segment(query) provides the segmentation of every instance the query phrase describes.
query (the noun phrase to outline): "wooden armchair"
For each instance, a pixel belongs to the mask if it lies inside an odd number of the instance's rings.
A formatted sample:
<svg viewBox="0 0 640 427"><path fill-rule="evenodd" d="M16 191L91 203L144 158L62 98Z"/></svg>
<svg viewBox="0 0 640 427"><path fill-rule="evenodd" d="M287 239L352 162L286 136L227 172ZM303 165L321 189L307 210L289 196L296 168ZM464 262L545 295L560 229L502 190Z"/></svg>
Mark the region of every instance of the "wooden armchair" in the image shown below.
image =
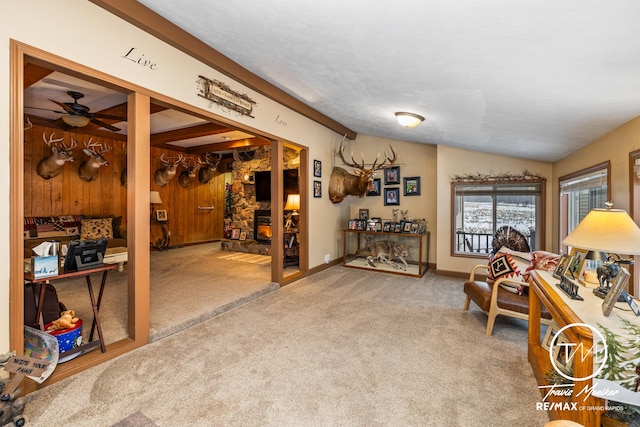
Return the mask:
<svg viewBox="0 0 640 427"><path fill-rule="evenodd" d="M487 279L479 280L475 276L480 274L483 269L486 276L490 267L486 264L481 264L473 267L470 273L469 280L464 283L464 292L466 295L466 299L464 307L465 312L469 309L470 302L472 301L488 314L488 318L486 332L487 337L491 335L494 326L495 320L498 315L503 315L525 320L529 320L529 296L526 292L521 295L505 289L500 285L509 285L516 288L520 286L528 289L529 283L521 281L504 278L493 281ZM551 319L551 315L543 304L541 317L543 324L549 324Z"/></svg>

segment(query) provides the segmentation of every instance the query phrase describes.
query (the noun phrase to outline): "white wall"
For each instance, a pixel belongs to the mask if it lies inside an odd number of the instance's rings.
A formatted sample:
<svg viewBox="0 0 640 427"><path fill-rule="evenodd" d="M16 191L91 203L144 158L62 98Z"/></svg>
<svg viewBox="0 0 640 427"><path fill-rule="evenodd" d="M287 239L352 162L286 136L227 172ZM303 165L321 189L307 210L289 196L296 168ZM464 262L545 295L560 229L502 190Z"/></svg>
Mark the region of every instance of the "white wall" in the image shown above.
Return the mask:
<svg viewBox="0 0 640 427"><path fill-rule="evenodd" d="M521 174L525 170L534 173L540 174L547 179L546 198L546 248L540 248L550 250L551 244L551 199L552 165L548 163L484 153L439 145L437 160L437 180L438 184L437 193L437 219L438 223L437 238L437 254L438 270L452 272L467 272L476 264L483 263L483 259L455 256L451 256L451 178L457 175L462 175L470 173L491 174L509 173L515 175Z"/></svg>

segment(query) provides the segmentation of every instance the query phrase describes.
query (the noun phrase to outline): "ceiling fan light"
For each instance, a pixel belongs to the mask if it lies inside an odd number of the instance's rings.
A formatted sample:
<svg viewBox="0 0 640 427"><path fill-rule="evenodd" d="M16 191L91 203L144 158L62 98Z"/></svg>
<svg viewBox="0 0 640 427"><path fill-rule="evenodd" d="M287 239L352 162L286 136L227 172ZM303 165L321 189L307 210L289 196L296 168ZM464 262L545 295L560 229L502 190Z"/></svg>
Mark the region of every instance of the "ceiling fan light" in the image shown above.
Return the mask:
<svg viewBox="0 0 640 427"><path fill-rule="evenodd" d="M396 112L395 115L397 120L400 125L411 128L417 126L426 119L424 117L417 114L406 112Z"/></svg>
<svg viewBox="0 0 640 427"><path fill-rule="evenodd" d="M70 115L65 115L61 116L62 120L68 125L74 127L83 127L89 124L90 120L90 118L84 116L69 114Z"/></svg>

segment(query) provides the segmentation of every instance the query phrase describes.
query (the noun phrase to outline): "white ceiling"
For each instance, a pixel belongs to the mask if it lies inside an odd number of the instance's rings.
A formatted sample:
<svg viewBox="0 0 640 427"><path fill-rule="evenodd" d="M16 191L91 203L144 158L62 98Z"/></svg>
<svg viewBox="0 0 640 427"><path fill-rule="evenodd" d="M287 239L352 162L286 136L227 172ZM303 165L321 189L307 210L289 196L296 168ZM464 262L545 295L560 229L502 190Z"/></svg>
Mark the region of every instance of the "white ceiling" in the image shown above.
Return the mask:
<svg viewBox="0 0 640 427"><path fill-rule="evenodd" d="M219 0L137 0L269 82L358 133L414 142L446 145L545 161L555 161L591 142L640 114L640 0L561 0L514 1L510 0L459 0L452 2L429 0L382 1L378 0L250 0L231 2ZM395 111L409 111L425 116L427 120L415 129L401 128L394 120Z"/></svg>

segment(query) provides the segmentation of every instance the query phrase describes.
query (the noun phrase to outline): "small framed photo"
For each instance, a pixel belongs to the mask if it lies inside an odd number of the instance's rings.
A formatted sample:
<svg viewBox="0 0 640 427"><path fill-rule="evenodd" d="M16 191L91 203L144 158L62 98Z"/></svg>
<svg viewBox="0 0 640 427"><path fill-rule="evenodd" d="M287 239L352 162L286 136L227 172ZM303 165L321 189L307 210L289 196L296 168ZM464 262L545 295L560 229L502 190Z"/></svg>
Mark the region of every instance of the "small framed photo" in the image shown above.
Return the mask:
<svg viewBox="0 0 640 427"><path fill-rule="evenodd" d="M414 222L411 223L411 228L410 232L414 234L417 234L418 232L418 223L414 221Z"/></svg>
<svg viewBox="0 0 640 427"><path fill-rule="evenodd" d="M420 195L420 177L408 177L403 179L404 196L416 196Z"/></svg>
<svg viewBox="0 0 640 427"><path fill-rule="evenodd" d="M623 290L627 284L630 278L630 274L626 268L620 267L618 275L614 279L608 292L602 304L602 312L604 316L609 316L615 304L618 300Z"/></svg>
<svg viewBox="0 0 640 427"><path fill-rule="evenodd" d="M366 196L380 196L381 194L381 180L382 179L378 178L373 179L373 180L369 191L366 192Z"/></svg>
<svg viewBox="0 0 640 427"><path fill-rule="evenodd" d="M400 193L399 189L400 188L397 187L393 188L385 188L384 193L385 191L384 198L384 205L387 206L392 205L390 206L395 206L400 205L399 197Z"/></svg>
<svg viewBox="0 0 640 427"><path fill-rule="evenodd" d="M369 209L359 209L359 219L365 221L369 219Z"/></svg>
<svg viewBox="0 0 640 427"><path fill-rule="evenodd" d="M243 230L243 231L240 232L239 236L239 240L241 241L245 241L247 237L247 232Z"/></svg>
<svg viewBox="0 0 640 427"><path fill-rule="evenodd" d="M412 223L407 221L403 225L403 232L408 233L412 230L411 229Z"/></svg>
<svg viewBox="0 0 640 427"><path fill-rule="evenodd" d="M358 231L364 231L366 225L366 221L364 220L357 220L357 224L356 226Z"/></svg>
<svg viewBox="0 0 640 427"><path fill-rule="evenodd" d="M231 239L234 240L238 240L240 235L240 229L238 228L233 228L231 231Z"/></svg>
<svg viewBox="0 0 640 427"><path fill-rule="evenodd" d="M322 196L322 185L321 181L314 181L313 184L314 184L313 189L314 187L314 198L321 198Z"/></svg>
<svg viewBox="0 0 640 427"><path fill-rule="evenodd" d="M391 222L387 221L383 223L383 227L382 231L385 232L390 232L391 230Z"/></svg>
<svg viewBox="0 0 640 427"><path fill-rule="evenodd" d="M348 221L348 229L351 230L357 230L357 220L353 219L352 219Z"/></svg>
<svg viewBox="0 0 640 427"><path fill-rule="evenodd" d="M384 176L385 178L384 184L386 185L393 184L400 184L400 168L399 166L395 166L384 170L386 171Z"/></svg>
<svg viewBox="0 0 640 427"><path fill-rule="evenodd" d="M366 229L368 231L377 231L376 228L376 222L370 219L371 220L367 220L367 224Z"/></svg>
<svg viewBox="0 0 640 427"><path fill-rule="evenodd" d="M161 222L167 221L167 211L165 210L156 210L156 217L157 221L163 221Z"/></svg>
<svg viewBox="0 0 640 427"><path fill-rule="evenodd" d="M322 170L321 161L319 160L314 160L313 163L313 176L316 177L321 177L322 175Z"/></svg>
<svg viewBox="0 0 640 427"><path fill-rule="evenodd" d="M541 347L547 350L550 350L553 343L552 342L553 339L559 330L561 328L554 322L552 322L547 328L544 339L541 343Z"/></svg>
<svg viewBox="0 0 640 427"><path fill-rule="evenodd" d="M562 370L566 372L570 372L572 368L573 354L574 349L575 351L575 344L572 344L563 334L558 335L557 339L551 343L555 365ZM554 335L552 335L550 340L553 340Z"/></svg>
<svg viewBox="0 0 640 427"><path fill-rule="evenodd" d="M576 280L580 278L582 274L586 256L587 252L586 250L574 248L571 253L571 258L568 265L565 275L574 280Z"/></svg>
<svg viewBox="0 0 640 427"><path fill-rule="evenodd" d="M376 222L375 223L375 231L380 232L382 231L382 222L378 221Z"/></svg>
<svg viewBox="0 0 640 427"><path fill-rule="evenodd" d="M564 275L564 273L567 268L570 258L567 254L562 254L560 259L552 275L553 277L557 279L561 279Z"/></svg>
<svg viewBox="0 0 640 427"><path fill-rule="evenodd" d="M394 230L392 230L396 233L398 233L402 231L402 224L400 223L395 223L394 226Z"/></svg>

